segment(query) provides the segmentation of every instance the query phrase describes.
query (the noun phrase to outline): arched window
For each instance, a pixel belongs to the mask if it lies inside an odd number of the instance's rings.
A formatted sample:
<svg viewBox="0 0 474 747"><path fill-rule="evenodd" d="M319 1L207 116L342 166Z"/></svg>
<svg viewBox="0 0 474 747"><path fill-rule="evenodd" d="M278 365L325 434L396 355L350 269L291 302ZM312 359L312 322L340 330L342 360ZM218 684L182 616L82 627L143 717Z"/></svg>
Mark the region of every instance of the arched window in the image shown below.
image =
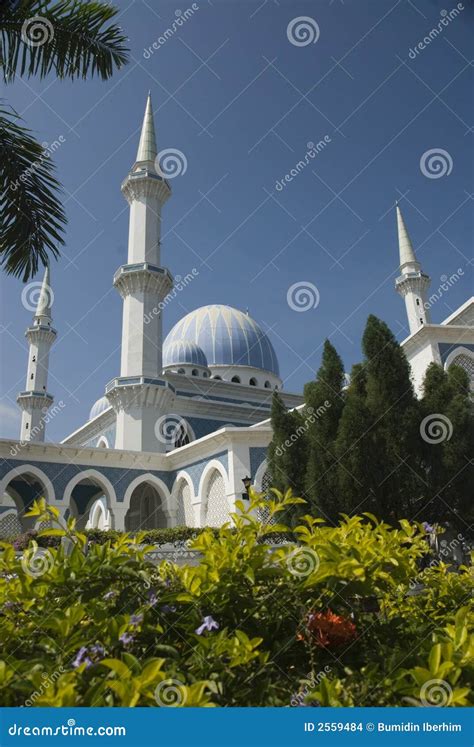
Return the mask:
<svg viewBox="0 0 474 747"><path fill-rule="evenodd" d="M194 376L198 376L199 374L199 373L197 369L192 369L191 373L193 377Z"/></svg>
<svg viewBox="0 0 474 747"><path fill-rule="evenodd" d="M177 510L176 521L178 526L194 526L194 516L192 504L192 494L190 486L186 480L182 479L179 484L177 496Z"/></svg>
<svg viewBox="0 0 474 747"><path fill-rule="evenodd" d="M257 382L256 378L252 377L251 379L250 377L249 384L251 386L257 386Z"/></svg>
<svg viewBox="0 0 474 747"><path fill-rule="evenodd" d="M222 380L222 377L218 375L216 375L212 377L214 380Z"/></svg>
<svg viewBox="0 0 474 747"><path fill-rule="evenodd" d="M183 368L179 368L177 371L178 374L185 374L185 370Z"/></svg>
<svg viewBox="0 0 474 747"><path fill-rule="evenodd" d="M206 378L209 376L208 372L206 371L203 372L203 377Z"/></svg>
<svg viewBox="0 0 474 747"><path fill-rule="evenodd" d="M212 474L207 484L206 497L206 505L205 526L220 526L229 520L229 511L225 489L224 478L216 468Z"/></svg>
<svg viewBox="0 0 474 747"><path fill-rule="evenodd" d="M239 376L233 376L231 380L232 382L241 384L241 380Z"/></svg>
<svg viewBox="0 0 474 747"><path fill-rule="evenodd" d="M464 353L460 353L458 356L457 354L448 366L456 365L464 369L468 375L470 382L472 388L474 384L474 358Z"/></svg>
<svg viewBox="0 0 474 747"><path fill-rule="evenodd" d="M264 388L270 389L271 387L271 385L269 381L267 379L264 384Z"/></svg>
<svg viewBox="0 0 474 747"><path fill-rule="evenodd" d="M176 427L174 432L173 443L173 448L179 448L190 443L190 438L186 426L184 422L179 422Z"/></svg>

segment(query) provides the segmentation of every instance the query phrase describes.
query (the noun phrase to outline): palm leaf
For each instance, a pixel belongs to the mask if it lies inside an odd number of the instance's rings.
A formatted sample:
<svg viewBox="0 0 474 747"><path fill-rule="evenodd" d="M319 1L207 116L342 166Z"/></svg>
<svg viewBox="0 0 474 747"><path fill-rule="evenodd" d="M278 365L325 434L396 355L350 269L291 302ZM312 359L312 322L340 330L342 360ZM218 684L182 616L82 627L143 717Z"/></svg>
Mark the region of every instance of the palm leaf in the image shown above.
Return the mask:
<svg viewBox="0 0 474 747"><path fill-rule="evenodd" d="M54 166L49 158L45 157L42 147L20 123L20 117L14 112L0 107L0 264L8 274L22 277L24 282L37 272L39 263L46 264L48 260L48 249L55 258L59 255L57 244L64 243L61 235L66 219L61 204L56 195L60 185L53 175Z"/></svg>
<svg viewBox="0 0 474 747"><path fill-rule="evenodd" d="M120 69L128 60L128 51L125 45L126 38L118 25L107 23L118 13L117 9L107 3L73 0L63 0L56 2L33 0L9 0L0 7L0 62L5 82L12 81L17 74L44 77L53 71L59 78L84 78L97 75L104 79L110 78L115 68Z"/></svg>

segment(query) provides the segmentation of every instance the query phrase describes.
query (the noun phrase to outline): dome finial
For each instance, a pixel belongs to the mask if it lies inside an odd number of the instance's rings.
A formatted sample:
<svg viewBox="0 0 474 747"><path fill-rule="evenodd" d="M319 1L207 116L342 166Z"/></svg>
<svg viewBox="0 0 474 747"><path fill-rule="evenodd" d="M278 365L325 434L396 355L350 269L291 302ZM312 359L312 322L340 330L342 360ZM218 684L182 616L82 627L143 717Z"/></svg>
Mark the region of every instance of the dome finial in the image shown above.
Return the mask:
<svg viewBox="0 0 474 747"><path fill-rule="evenodd" d="M149 161L154 162L157 155L157 149L153 113L151 95L150 90L148 93L145 111L140 138L136 160L136 162L140 162Z"/></svg>

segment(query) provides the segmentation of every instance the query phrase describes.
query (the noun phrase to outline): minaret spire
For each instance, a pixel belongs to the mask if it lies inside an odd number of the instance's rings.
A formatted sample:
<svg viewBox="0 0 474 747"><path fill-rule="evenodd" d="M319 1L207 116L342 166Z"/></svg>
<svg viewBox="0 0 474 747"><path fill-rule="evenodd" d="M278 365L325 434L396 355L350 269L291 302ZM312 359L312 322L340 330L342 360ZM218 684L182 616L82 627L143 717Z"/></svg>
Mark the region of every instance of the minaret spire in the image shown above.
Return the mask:
<svg viewBox="0 0 474 747"><path fill-rule="evenodd" d="M29 343L28 365L25 390L18 395L17 402L22 411L21 430L20 437L22 441L44 441L45 437L46 414L53 401L52 395L47 392L47 384L49 364L49 353L57 335L56 331L52 326L52 314L53 294L51 286L49 265L47 265L41 287L37 305L33 320L33 324L26 329L25 335Z"/></svg>
<svg viewBox="0 0 474 747"><path fill-rule="evenodd" d="M420 264L417 259L399 206L397 201L396 209L400 264L400 275L396 280L396 291L404 298L411 335L424 325L430 323L429 306L426 300L428 288L431 282L429 276L422 272Z"/></svg>
<svg viewBox="0 0 474 747"><path fill-rule="evenodd" d="M416 259L415 253L400 209L397 203L396 209L397 221L398 237L400 261L400 270L406 265L416 265L419 270L420 266Z"/></svg>
<svg viewBox="0 0 474 747"><path fill-rule="evenodd" d="M164 451L167 444L154 433L159 412L165 413L172 395L170 385L162 378L162 303L173 286L173 280L168 270L161 266L161 210L171 193L171 187L155 166L157 151L151 96L149 92L147 99L136 162L122 184L122 191L130 207L128 251L127 263L121 266L114 275L114 284L123 300L121 359L120 375L107 385L106 394L117 414L115 448L145 451Z"/></svg>
<svg viewBox="0 0 474 747"><path fill-rule="evenodd" d="M146 162L155 164L154 163L157 156L157 150L151 94L149 91L148 93L146 105L136 160L137 165Z"/></svg>

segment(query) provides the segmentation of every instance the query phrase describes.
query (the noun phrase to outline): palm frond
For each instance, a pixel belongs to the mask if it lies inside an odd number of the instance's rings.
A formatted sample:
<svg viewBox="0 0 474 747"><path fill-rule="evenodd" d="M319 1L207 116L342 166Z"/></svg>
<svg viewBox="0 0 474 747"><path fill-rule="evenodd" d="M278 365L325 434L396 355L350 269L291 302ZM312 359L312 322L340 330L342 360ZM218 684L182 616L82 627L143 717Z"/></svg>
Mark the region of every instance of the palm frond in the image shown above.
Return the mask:
<svg viewBox="0 0 474 747"><path fill-rule="evenodd" d="M118 25L108 23L119 12L116 8L104 2L69 0L54 2L34 0L22 0L18 3L11 0L3 4L0 10L0 62L5 82L12 81L16 75L44 77L53 71L59 78L74 79L97 75L104 79L110 78L115 69L121 68L128 60L128 50L125 45L126 39Z"/></svg>
<svg viewBox="0 0 474 747"><path fill-rule="evenodd" d="M42 147L22 125L20 117L14 112L0 108L0 264L8 274L19 276L25 281L36 273L40 263L46 264L48 260L48 250L55 259L59 253L56 244L63 244L62 231L67 220L56 194L61 187L53 175L55 166L45 155Z"/></svg>

